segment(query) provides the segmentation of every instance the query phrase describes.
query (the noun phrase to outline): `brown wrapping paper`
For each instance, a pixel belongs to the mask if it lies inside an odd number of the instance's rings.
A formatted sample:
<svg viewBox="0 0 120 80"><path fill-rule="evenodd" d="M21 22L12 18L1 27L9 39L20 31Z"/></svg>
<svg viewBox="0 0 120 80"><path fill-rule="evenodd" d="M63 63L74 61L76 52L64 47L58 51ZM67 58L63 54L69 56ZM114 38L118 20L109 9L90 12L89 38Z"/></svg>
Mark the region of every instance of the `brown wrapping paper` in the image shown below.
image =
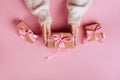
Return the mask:
<svg viewBox="0 0 120 80"><path fill-rule="evenodd" d="M16 25L18 29L18 31L21 30L25 30L26 32L31 29L29 27L24 21L20 20L22 21L18 21L20 22ZM24 38L31 43L34 43L34 41L30 38L28 34L24 35Z"/></svg>
<svg viewBox="0 0 120 80"><path fill-rule="evenodd" d="M99 40L102 40L104 38L104 34L102 32L97 32L95 37L95 35L91 35L91 36L88 41L91 42L91 41L95 41L96 40L96 36ZM93 24L85 26L85 30L87 36L87 33L86 31L93 31L98 27L101 25L98 23L94 23L96 24ZM87 38L88 36L85 37Z"/></svg>
<svg viewBox="0 0 120 80"><path fill-rule="evenodd" d="M53 41L48 41L46 46L49 48L59 48L59 44L58 42L56 46L55 47L55 42ZM74 40L73 40L69 42L64 42L65 46L65 48L74 48L75 47ZM72 37L74 36L70 33L63 33L63 38L66 37ZM52 39L52 35L60 35L62 33L52 33L51 36L48 36L48 40L51 39Z"/></svg>

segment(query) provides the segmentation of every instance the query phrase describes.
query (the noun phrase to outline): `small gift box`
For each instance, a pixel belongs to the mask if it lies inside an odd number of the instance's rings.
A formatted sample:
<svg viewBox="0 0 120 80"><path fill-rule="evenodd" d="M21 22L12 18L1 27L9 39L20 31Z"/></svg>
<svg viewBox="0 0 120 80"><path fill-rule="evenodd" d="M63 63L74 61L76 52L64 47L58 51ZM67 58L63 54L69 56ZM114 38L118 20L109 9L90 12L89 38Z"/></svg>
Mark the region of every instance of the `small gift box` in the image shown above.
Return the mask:
<svg viewBox="0 0 120 80"><path fill-rule="evenodd" d="M52 33L50 37L49 35L47 41L48 39L46 47L47 46L49 48L74 48L75 46L74 42L74 38L72 34L70 33Z"/></svg>
<svg viewBox="0 0 120 80"><path fill-rule="evenodd" d="M88 42L95 41L100 41L101 42L105 37L105 35L103 34L101 25L99 23L95 23L95 24L88 25L84 27L86 35L86 38L85 38Z"/></svg>
<svg viewBox="0 0 120 80"><path fill-rule="evenodd" d="M24 21L18 21L20 22L16 25L18 29L18 33L19 32L21 38L24 39L25 39L30 42L33 43L37 40L38 36L33 33L32 31Z"/></svg>

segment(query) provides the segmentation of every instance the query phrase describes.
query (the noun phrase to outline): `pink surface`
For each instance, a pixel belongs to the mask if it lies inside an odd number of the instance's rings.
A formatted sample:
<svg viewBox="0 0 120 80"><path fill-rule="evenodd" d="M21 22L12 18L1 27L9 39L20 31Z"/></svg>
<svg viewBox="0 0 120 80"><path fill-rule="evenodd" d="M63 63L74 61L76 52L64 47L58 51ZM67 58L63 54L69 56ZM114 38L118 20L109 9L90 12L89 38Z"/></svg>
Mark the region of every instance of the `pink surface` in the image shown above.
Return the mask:
<svg viewBox="0 0 120 80"><path fill-rule="evenodd" d="M39 25L36 18L31 14L25 6L22 0L1 0L0 5L0 80L120 80L120 35L119 37L120 31L120 4L119 6L120 1L118 0L95 0L83 18L82 25L83 25L90 22L97 21L101 23L104 29L104 31L107 37L106 38L103 44L100 44L96 42L84 44L84 45L80 43L80 39L76 48L57 56L52 59L47 61L43 61L43 58L47 55L51 54L54 50L52 49L47 49L44 45L42 41L42 38L34 44L31 44L23 40L18 36L17 31L15 27L16 20L18 19L22 19L26 21L28 25L32 28L33 31L39 34L40 34L41 29L40 31ZM67 26L67 12L65 8L65 0L51 0L51 11L53 18L54 22L53 23L53 30L59 28L64 28L60 26Z"/></svg>

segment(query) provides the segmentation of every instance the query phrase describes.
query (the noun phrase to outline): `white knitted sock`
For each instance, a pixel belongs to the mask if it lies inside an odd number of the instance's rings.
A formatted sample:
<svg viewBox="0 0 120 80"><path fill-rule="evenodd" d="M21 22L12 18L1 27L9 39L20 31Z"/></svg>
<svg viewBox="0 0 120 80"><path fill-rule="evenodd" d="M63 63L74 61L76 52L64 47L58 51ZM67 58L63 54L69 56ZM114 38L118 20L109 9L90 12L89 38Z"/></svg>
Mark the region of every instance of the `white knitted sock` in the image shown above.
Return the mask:
<svg viewBox="0 0 120 80"><path fill-rule="evenodd" d="M81 20L82 17L89 7L92 1L93 0L67 0L67 6L69 11L68 22L69 23L76 23L79 27ZM39 20L39 21L41 25L47 23L51 23L52 21L52 19L50 15L49 8L49 0L25 0L25 2L30 11L35 15L38 16Z"/></svg>
<svg viewBox="0 0 120 80"><path fill-rule="evenodd" d="M79 26L81 22L81 19L84 14L85 13L92 2L92 0L67 0L67 7L69 11L68 21L69 25L71 23L75 23Z"/></svg>
<svg viewBox="0 0 120 80"><path fill-rule="evenodd" d="M29 9L34 15L38 16L40 24L42 25L46 23L51 23L52 21L52 19L49 12L49 0L24 0L26 4Z"/></svg>

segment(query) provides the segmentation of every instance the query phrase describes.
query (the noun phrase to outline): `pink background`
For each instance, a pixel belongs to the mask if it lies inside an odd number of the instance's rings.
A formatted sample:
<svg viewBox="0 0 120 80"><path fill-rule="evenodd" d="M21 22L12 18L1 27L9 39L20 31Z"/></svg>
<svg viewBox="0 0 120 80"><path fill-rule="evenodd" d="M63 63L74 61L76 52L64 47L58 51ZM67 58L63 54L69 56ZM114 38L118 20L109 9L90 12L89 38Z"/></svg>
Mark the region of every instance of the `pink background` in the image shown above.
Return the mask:
<svg viewBox="0 0 120 80"><path fill-rule="evenodd" d="M23 19L29 25L32 30L41 36L40 33L41 31L36 17L31 14L25 6L24 2L21 0L0 0L0 54L0 80L120 80L120 26L120 1L118 0L95 0L83 18L81 27L85 24L95 21L100 22L102 25L104 29L103 30L107 37L106 38L103 44L102 44L95 42L84 44L84 45L80 43L80 38L78 44L76 48L57 56L50 60L44 61L43 58L48 55L52 53L55 49L47 49L44 45L42 41L42 37L35 43L34 44L30 44L29 42L23 40L18 36L17 31L15 24L16 24L16 20L21 19ZM65 7L65 0L51 0L51 12L53 19L53 24L52 28L53 30L58 29L64 29L64 26L67 26L67 11ZM81 36L81 32L80 31L80 36L79 37Z"/></svg>

